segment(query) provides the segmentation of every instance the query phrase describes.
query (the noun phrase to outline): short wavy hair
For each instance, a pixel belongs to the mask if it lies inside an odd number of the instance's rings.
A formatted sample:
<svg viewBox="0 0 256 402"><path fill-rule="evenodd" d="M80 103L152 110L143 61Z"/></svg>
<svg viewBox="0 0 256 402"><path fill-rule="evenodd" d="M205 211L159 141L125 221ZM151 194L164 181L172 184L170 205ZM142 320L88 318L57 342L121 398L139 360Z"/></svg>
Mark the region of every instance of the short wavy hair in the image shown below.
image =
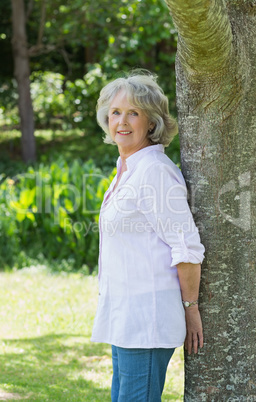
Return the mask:
<svg viewBox="0 0 256 402"><path fill-rule="evenodd" d="M129 103L135 107L142 109L149 119L149 120L155 124L154 129L147 134L151 144L161 144L166 147L168 146L178 131L176 120L170 116L168 99L161 88L157 83L157 77L150 73L134 72L123 78L118 78L108 84L101 90L97 105L97 121L105 133L104 142L110 144L116 144L112 139L110 135L108 121L108 115L110 104L119 91L124 90L128 99Z"/></svg>

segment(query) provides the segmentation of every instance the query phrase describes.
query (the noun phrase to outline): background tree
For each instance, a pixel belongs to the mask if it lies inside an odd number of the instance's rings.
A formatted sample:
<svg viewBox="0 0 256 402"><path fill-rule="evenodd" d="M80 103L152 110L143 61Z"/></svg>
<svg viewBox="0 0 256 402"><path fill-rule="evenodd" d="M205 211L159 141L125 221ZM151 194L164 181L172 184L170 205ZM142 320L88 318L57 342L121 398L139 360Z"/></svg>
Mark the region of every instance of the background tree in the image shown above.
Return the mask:
<svg viewBox="0 0 256 402"><path fill-rule="evenodd" d="M256 1L232 0L200 0L196 2L192 0L166 0L179 33L176 65L177 71L177 99L180 135L182 168L190 191L190 201L195 218L201 230L201 237L207 251L203 267L200 301L205 337L205 345L198 357L186 355L185 401L252 401L256 399L255 369L256 365L256 288L255 284L256 274L255 268L256 254L255 240L256 230L256 182L255 169L256 129L255 121L256 115L255 95L256 91Z"/></svg>
<svg viewBox="0 0 256 402"><path fill-rule="evenodd" d="M15 68L14 71L14 75L17 81L19 98L18 99L19 111L22 137L21 138L22 155L25 162L35 161L36 157L36 152L34 132L34 123L33 110L30 89L30 72L28 48L26 33L26 19L24 1L22 0L12 0L12 25L13 31L12 40L14 63Z"/></svg>

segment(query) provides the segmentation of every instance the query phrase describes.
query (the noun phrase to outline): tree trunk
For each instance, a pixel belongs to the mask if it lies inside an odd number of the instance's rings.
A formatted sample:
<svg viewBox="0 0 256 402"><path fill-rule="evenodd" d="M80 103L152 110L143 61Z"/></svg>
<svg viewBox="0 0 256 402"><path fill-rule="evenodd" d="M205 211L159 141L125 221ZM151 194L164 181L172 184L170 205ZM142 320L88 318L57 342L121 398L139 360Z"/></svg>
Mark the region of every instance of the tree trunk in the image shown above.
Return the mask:
<svg viewBox="0 0 256 402"><path fill-rule="evenodd" d="M18 86L19 102L18 100L22 136L21 141L23 161L27 162L36 160L36 150L34 132L34 123L33 110L30 89L30 74L29 59L25 23L26 25L24 2L23 0L12 0L12 14L13 36L12 41L15 69L14 73Z"/></svg>
<svg viewBox="0 0 256 402"><path fill-rule="evenodd" d="M179 33L178 48L176 62L177 84L177 100L182 168L189 190L191 208L200 231L202 242L206 248L206 257L202 266L202 277L200 293L200 309L203 321L205 344L198 356L185 354L185 401L256 401L256 199L256 1L234 0L166 0Z"/></svg>

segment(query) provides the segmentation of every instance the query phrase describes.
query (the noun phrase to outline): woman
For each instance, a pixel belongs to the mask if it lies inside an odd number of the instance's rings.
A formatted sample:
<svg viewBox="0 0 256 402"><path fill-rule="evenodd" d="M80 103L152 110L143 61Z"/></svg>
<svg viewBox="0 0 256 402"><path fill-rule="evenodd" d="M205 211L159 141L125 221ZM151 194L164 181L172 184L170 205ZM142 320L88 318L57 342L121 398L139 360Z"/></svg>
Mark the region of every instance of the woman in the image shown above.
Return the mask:
<svg viewBox="0 0 256 402"><path fill-rule="evenodd" d="M164 147L168 146L177 131L176 123L169 115L168 100L152 75L136 74L123 78L119 78L105 86L100 93L97 109L97 118L100 125L106 133L105 142L117 145L120 155L117 161L117 173L104 197L100 214L99 298L92 336L92 341L112 344L113 375L111 395L112 401L125 402L157 402L161 401L167 367L175 348L185 343L188 353L197 352L199 347L203 346L202 324L198 307L198 298L201 263L204 257L204 249L202 245L187 202L187 193L184 179L179 169L164 153Z"/></svg>

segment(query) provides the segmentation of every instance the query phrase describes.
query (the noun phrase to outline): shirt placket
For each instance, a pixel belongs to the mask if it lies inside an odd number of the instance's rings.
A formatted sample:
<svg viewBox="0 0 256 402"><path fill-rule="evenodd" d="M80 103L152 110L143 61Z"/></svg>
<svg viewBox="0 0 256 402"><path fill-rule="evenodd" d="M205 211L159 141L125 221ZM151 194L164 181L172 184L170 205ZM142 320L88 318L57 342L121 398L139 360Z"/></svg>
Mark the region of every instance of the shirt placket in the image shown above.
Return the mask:
<svg viewBox="0 0 256 402"><path fill-rule="evenodd" d="M119 186L118 184L119 189L113 191L114 185L114 183L112 184L105 194L102 204L101 208L103 208L107 202L111 201L110 199L114 196L120 191L120 186L126 182L129 178L130 177L132 172L128 168L128 171L124 172L124 173L120 181ZM99 231L100 235L99 242L99 262L98 279L100 280L101 275L102 271L102 249L103 237L102 222L102 218L101 213L100 211L99 220Z"/></svg>
<svg viewBox="0 0 256 402"><path fill-rule="evenodd" d="M98 275L98 279L100 280L102 268L102 259L101 261L102 255L102 230L101 215L99 215L99 234L100 232L99 241L99 265L98 270L99 268Z"/></svg>
<svg viewBox="0 0 256 402"><path fill-rule="evenodd" d="M98 279L99 281L101 276L102 270L102 248L103 236L102 223L102 219L101 212L100 210L99 219L99 235L100 233L99 240L99 259L98 264L99 262L98 273ZM113 188L113 181L109 188L106 192L102 203L101 209L102 211L102 209L112 194L111 188Z"/></svg>

